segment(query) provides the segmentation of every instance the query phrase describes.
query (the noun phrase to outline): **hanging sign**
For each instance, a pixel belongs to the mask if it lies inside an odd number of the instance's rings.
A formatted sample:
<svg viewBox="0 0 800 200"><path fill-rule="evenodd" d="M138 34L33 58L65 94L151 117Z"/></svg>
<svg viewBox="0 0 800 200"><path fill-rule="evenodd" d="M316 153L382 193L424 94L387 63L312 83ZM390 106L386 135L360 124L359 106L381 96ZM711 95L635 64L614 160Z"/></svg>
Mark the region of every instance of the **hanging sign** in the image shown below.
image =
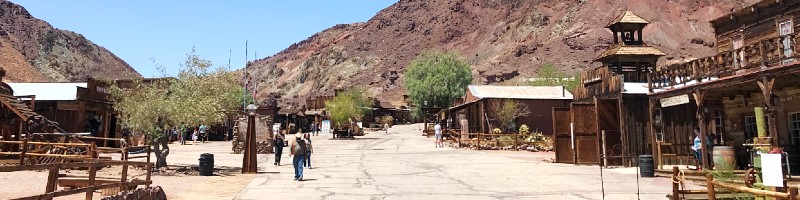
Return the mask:
<svg viewBox="0 0 800 200"><path fill-rule="evenodd" d="M675 96L666 98L660 99L661 105L661 107L666 107L684 104L689 103L689 98L688 94L684 94L684 95Z"/></svg>

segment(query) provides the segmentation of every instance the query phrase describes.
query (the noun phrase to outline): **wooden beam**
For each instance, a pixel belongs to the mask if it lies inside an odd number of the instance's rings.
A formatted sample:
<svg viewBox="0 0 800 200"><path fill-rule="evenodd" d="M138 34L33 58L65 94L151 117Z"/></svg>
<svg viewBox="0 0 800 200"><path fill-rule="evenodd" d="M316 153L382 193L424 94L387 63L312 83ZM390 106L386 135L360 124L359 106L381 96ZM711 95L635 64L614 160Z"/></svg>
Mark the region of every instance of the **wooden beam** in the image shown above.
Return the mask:
<svg viewBox="0 0 800 200"><path fill-rule="evenodd" d="M705 91L701 90L698 90L693 93L697 105L696 116L697 114L698 127L700 132L701 148L701 164L704 169L709 169L709 163L707 143L708 143L707 138L707 133L705 126L705 122L704 103L704 99Z"/></svg>
<svg viewBox="0 0 800 200"><path fill-rule="evenodd" d="M776 114L776 110L772 104L774 97L774 88L775 78L771 76L763 76L757 82L762 93L764 99L763 104L767 115L769 135L770 139L770 143L773 147L777 147L779 139L777 127L777 121L775 116Z"/></svg>

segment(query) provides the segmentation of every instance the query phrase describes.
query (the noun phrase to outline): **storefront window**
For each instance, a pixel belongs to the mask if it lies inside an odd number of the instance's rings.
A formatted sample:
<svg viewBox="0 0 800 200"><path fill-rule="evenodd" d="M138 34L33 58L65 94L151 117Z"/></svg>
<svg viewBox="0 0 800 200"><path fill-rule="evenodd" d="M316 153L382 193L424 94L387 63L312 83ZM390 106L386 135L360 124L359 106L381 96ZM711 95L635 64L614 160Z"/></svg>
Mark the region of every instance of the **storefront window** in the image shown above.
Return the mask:
<svg viewBox="0 0 800 200"><path fill-rule="evenodd" d="M788 122L789 124L789 129L791 140L791 144L796 145L800 144L800 112L796 112L794 113L790 113Z"/></svg>
<svg viewBox="0 0 800 200"><path fill-rule="evenodd" d="M754 138L753 137L757 136L757 129L756 120L755 116L745 116L744 119L744 124L745 140L751 140Z"/></svg>

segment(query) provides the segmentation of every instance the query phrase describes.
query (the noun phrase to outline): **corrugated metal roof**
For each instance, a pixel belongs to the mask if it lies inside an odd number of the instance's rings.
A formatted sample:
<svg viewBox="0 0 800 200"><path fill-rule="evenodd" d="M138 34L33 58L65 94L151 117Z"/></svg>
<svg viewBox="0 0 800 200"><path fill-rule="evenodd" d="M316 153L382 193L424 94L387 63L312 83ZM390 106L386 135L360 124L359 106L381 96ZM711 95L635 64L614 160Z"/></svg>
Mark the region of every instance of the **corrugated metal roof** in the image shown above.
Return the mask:
<svg viewBox="0 0 800 200"><path fill-rule="evenodd" d="M626 23L645 24L649 24L650 22L642 18L630 11L626 11L620 15L608 24L606 27L607 28L615 24L620 23Z"/></svg>
<svg viewBox="0 0 800 200"><path fill-rule="evenodd" d="M471 94L477 98L495 98L518 99L574 99L571 93L560 86L505 86L483 85L470 85L468 87Z"/></svg>
<svg viewBox="0 0 800 200"><path fill-rule="evenodd" d="M87 88L88 86L86 82L80 83L8 83L14 91L14 95L18 96L23 95L36 95L35 99L38 101L44 101L75 100L77 99L77 87Z"/></svg>

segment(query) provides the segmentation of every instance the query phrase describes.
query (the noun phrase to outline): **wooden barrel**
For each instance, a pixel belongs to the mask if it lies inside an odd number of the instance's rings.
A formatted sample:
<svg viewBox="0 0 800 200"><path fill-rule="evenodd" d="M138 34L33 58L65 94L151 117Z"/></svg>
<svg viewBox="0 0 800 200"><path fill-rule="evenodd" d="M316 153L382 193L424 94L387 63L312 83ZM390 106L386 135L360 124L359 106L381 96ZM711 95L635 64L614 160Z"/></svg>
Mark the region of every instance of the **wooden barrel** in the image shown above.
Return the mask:
<svg viewBox="0 0 800 200"><path fill-rule="evenodd" d="M643 177L655 177L654 170L655 170L653 156L651 155L639 155L639 164L640 176Z"/></svg>
<svg viewBox="0 0 800 200"><path fill-rule="evenodd" d="M735 152L733 148L729 146L714 146L713 151L713 162L716 169L731 169L735 168L736 160Z"/></svg>

